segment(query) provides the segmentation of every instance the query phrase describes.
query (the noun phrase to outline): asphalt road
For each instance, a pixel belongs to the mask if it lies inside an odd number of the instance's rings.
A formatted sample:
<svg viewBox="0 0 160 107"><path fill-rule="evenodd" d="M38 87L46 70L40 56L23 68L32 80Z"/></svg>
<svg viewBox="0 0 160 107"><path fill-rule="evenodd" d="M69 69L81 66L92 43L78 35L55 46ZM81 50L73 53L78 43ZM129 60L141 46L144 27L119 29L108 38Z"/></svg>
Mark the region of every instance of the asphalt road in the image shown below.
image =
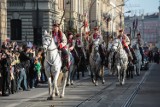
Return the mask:
<svg viewBox="0 0 160 107"><path fill-rule="evenodd" d="M135 76L133 77L135 78L126 80L126 84L124 86L120 86L117 81L117 77L115 76L109 76L106 70L106 74L105 79L106 80L105 84L102 84L100 80L99 82L99 86L95 86L91 81L88 75L86 75L83 79L77 80L75 84L66 88L66 90L65 97L63 98L56 97L53 101L50 101L46 100L48 96L48 89L47 84L43 84L38 88L33 89L30 91L28 91L17 93L8 97L4 97L0 96L0 107L125 107L126 103L126 102L130 102L130 106L135 107L160 107L160 102L160 97L159 99L160 93L160 83L159 85L160 79L160 66L156 64L151 64L150 70L148 71L142 71L140 76ZM130 101L130 99L132 95L135 90L137 90L135 95ZM149 105L153 105L154 102L155 106L151 106ZM136 87L139 86L138 88Z"/></svg>

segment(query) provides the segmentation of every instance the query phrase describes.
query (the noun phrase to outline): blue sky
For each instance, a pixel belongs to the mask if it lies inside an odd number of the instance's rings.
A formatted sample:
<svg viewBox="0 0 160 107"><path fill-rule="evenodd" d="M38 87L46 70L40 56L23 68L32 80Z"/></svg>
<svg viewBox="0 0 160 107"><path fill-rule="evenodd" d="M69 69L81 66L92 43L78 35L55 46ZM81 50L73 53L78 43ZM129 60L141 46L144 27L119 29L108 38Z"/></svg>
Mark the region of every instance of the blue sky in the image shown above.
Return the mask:
<svg viewBox="0 0 160 107"><path fill-rule="evenodd" d="M134 15L134 14L139 15L143 13L145 14L149 13L150 14L157 12L158 12L159 0L124 0L127 1L125 7L125 11L131 10L132 11L131 14L128 15ZM125 14L127 15L129 14Z"/></svg>

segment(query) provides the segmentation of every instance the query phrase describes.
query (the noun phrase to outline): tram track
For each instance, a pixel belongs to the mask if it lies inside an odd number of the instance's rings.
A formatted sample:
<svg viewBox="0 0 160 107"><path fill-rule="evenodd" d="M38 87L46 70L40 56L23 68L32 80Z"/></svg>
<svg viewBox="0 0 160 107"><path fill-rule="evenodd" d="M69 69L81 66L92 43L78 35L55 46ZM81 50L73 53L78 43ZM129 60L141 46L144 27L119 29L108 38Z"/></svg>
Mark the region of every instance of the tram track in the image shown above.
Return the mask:
<svg viewBox="0 0 160 107"><path fill-rule="evenodd" d="M79 107L80 106L86 102L90 101L91 100L97 96L101 95L104 91L106 89L110 87L116 83L116 81L112 81L114 82L110 82L112 83L108 85L95 94L92 96L86 99L74 107ZM100 98L97 102L97 103L101 101L102 98Z"/></svg>
<svg viewBox="0 0 160 107"><path fill-rule="evenodd" d="M152 68L150 68L144 75L140 82L139 82L132 93L126 100L121 107L131 107L131 106L135 99L143 83L144 83L151 71L150 69Z"/></svg>

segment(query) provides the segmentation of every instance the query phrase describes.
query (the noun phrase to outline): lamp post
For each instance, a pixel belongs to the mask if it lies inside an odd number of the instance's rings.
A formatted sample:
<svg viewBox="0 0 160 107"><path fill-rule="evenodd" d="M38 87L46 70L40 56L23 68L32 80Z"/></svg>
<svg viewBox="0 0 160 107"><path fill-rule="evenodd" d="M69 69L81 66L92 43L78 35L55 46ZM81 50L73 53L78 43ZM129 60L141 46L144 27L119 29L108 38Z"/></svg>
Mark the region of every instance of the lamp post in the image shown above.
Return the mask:
<svg viewBox="0 0 160 107"><path fill-rule="evenodd" d="M71 26L71 8L72 2L71 4L72 1L71 0L69 1L70 5L70 9L69 18L69 28L70 32L72 27Z"/></svg>
<svg viewBox="0 0 160 107"><path fill-rule="evenodd" d="M142 19L142 28L143 34L142 32L143 36L143 40L144 38L144 17L143 13L141 17Z"/></svg>

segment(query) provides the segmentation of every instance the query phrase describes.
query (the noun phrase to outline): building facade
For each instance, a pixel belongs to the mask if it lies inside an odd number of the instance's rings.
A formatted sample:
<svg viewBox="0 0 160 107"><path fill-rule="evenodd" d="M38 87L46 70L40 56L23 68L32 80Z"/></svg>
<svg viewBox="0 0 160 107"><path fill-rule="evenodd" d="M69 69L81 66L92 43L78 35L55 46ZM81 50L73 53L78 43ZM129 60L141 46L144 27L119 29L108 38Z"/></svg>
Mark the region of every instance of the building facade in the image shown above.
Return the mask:
<svg viewBox="0 0 160 107"><path fill-rule="evenodd" d="M101 30L107 32L105 31L110 32L110 34L114 36L114 33L118 33L116 32L121 28L123 28L124 16L123 18L124 12L124 0L102 0L101 3L101 9L102 15L100 16L104 16L102 18L102 26Z"/></svg>
<svg viewBox="0 0 160 107"><path fill-rule="evenodd" d="M7 33L8 37L12 40L21 41L31 41L35 43L36 44L41 44L42 40L42 36L45 29L46 30L51 31L53 22L57 22L60 23L61 21L61 29L66 32L68 31L72 31L78 33L84 32L82 27L84 23L83 23L85 18L87 18L90 29L91 30L96 26L100 26L100 31L104 31L116 32L120 25L123 21L123 17L120 18L119 15L123 13L123 8L122 4L124 3L124 0L8 0L7 3ZM107 29L107 23L105 18L104 17L105 15L110 16L111 20L108 24L110 25ZM64 16L63 18L61 17Z"/></svg>
<svg viewBox="0 0 160 107"><path fill-rule="evenodd" d="M64 30L66 31L70 31L74 33L80 33L81 31L81 26L83 25L84 11L84 3L86 3L86 1L84 0L64 0L65 2L65 21L64 26L65 26Z"/></svg>
<svg viewBox="0 0 160 107"><path fill-rule="evenodd" d="M0 44L7 39L7 5L6 0L1 0L0 3Z"/></svg>
<svg viewBox="0 0 160 107"><path fill-rule="evenodd" d="M136 33L139 32L141 33L141 35L145 42L149 43L153 43L153 44L157 43L160 39L160 30L159 32L160 24L160 20L159 15L158 13L154 13L154 14L142 16L126 17L125 18L125 31L126 33L130 33L132 34L132 38L135 38L136 37ZM134 27L133 25L135 24L133 23L137 23L137 26Z"/></svg>
<svg viewBox="0 0 160 107"><path fill-rule="evenodd" d="M51 31L53 22L58 22L59 24L62 17L64 9L63 0L8 0L7 3L7 26L7 34L10 38L11 40L22 41L31 41L38 45L40 45L42 42L42 37L44 30ZM63 23L61 27L63 30ZM62 18L62 24L63 22L64 18L63 20Z"/></svg>

